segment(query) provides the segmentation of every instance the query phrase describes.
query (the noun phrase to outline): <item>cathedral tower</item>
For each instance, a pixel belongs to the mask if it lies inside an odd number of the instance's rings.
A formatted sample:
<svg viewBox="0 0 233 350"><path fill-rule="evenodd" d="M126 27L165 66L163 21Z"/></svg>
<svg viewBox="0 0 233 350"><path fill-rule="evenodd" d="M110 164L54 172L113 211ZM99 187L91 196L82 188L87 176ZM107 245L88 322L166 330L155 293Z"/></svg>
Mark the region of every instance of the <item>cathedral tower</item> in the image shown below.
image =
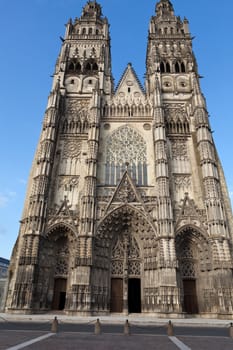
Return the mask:
<svg viewBox="0 0 233 350"><path fill-rule="evenodd" d="M18 238L11 258L8 295L6 309L11 312L46 312L50 310L63 310L70 314L106 314L110 312L167 314L182 317L187 314L213 315L232 314L232 245L233 233L232 214L223 173L211 133L205 99L200 88L197 63L192 48L192 42L187 19L182 20L174 14L173 6L169 0L160 0L156 5L156 13L150 20L146 62L145 89L141 84L131 64L128 64L114 91L111 69L111 61L109 27L107 19L103 17L101 7L96 1L88 1L80 17L68 22L60 54L56 63L52 90L49 96L40 139L33 164Z"/></svg>

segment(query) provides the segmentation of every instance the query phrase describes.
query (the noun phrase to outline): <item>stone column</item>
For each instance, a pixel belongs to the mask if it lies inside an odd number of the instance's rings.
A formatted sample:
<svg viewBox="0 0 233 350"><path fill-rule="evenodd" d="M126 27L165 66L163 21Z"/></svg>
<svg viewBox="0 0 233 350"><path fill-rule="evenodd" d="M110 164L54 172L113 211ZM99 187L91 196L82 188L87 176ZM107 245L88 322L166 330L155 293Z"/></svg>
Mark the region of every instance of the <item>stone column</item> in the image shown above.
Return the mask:
<svg viewBox="0 0 233 350"><path fill-rule="evenodd" d="M44 228L45 217L47 206L47 198L49 186L49 180L53 164L54 153L59 117L58 111L60 102L60 86L58 82L48 98L48 103L44 119L42 131L37 152L35 156L33 169L30 177L27 197L20 228L20 236L18 244L20 253L19 257L15 257L17 261L14 280L14 284L12 292L13 296L10 305L9 309L21 309L27 312L31 312L34 306L33 301L34 290L36 287L36 275L38 260L39 240Z"/></svg>
<svg viewBox="0 0 233 350"><path fill-rule="evenodd" d="M87 289L89 291L85 296L81 298L82 310L86 312L90 312L91 304L91 292L89 292L91 281L91 269L93 256L93 236L95 228L96 210L95 200L96 194L97 157L98 156L99 134L99 99L96 91L94 92L92 100L92 105L90 109L89 122L88 147L87 170L87 175L85 178L84 194L82 200L81 224L79 238L79 255L76 260L77 272L79 279L78 284L83 286L84 294Z"/></svg>
<svg viewBox="0 0 233 350"><path fill-rule="evenodd" d="M167 144L165 128L165 118L162 106L160 83L160 78L159 74L156 74L156 82L154 96L154 104L153 127L154 138L155 158L155 173L158 192L158 231L160 239L159 243L158 276L158 291L160 303L158 306L159 311L165 312L172 311L179 311L179 305L177 284L176 277L176 256L174 240L173 215L169 186L169 172L167 156ZM174 304L170 301L173 300Z"/></svg>
<svg viewBox="0 0 233 350"><path fill-rule="evenodd" d="M199 85L196 76L193 74L193 90L194 114L197 139L196 139L200 165L203 180L205 205L207 217L208 231L211 240L212 254L212 269L214 270L213 277L213 284L212 288L214 288L218 285L216 293L222 297L219 300L219 311L226 312L233 308L230 296L232 289L232 259L229 242L230 238L229 231L227 223L222 189L223 183L222 185L218 170L218 160L208 118L208 115L204 98L201 93ZM224 295L225 291L229 291Z"/></svg>

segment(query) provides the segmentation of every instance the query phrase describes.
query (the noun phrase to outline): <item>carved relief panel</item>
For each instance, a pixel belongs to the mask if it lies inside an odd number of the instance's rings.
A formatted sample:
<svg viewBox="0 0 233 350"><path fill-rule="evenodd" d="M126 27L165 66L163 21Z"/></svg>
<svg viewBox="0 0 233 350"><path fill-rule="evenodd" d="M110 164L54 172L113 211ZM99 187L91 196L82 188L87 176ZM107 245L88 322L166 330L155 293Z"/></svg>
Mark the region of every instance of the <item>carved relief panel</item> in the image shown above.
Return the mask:
<svg viewBox="0 0 233 350"><path fill-rule="evenodd" d="M175 137L170 139L169 145L170 153L170 160L172 175L172 182L173 194L177 202L178 202L185 197L185 193L192 193L193 190L192 185L191 166L190 161L190 157L188 147L188 140L185 138L179 138Z"/></svg>
<svg viewBox="0 0 233 350"><path fill-rule="evenodd" d="M122 277L127 271L127 276L133 277L134 276L140 276L141 273L140 254L139 248L136 240L130 233L125 235L120 235L117 240L112 250L111 267L111 272L112 276L117 276Z"/></svg>
<svg viewBox="0 0 233 350"><path fill-rule="evenodd" d="M56 206L60 206L61 202L63 202L65 196L69 204L72 208L72 210L77 210L82 193L82 189L84 185L84 180L86 172L87 144L86 140L81 137L73 136L70 135L69 137L61 137L59 144L59 148L56 155L56 160L54 168L54 171L56 174L55 180L52 188L53 190L53 198L50 203L50 208L52 209Z"/></svg>
<svg viewBox="0 0 233 350"><path fill-rule="evenodd" d="M188 150L188 146L187 139L183 138L174 138L170 139L170 156L171 162L172 172L176 174L190 174L191 170L190 167L190 159Z"/></svg>
<svg viewBox="0 0 233 350"><path fill-rule="evenodd" d="M63 117L62 126L62 134L79 134L86 133L88 132L89 120L88 121L89 113L89 98L88 100L73 98L68 98L66 99L65 108L65 117ZM73 84L76 84L76 81L74 81Z"/></svg>

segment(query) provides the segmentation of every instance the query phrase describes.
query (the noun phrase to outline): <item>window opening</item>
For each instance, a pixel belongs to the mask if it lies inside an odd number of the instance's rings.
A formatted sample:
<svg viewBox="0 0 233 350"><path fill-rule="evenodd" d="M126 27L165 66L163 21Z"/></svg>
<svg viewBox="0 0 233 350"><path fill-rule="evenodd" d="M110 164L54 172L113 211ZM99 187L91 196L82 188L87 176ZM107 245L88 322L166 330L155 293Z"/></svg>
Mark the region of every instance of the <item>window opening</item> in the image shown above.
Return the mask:
<svg viewBox="0 0 233 350"><path fill-rule="evenodd" d="M180 72L180 68L178 62L176 62L175 65L175 72L178 73Z"/></svg>
<svg viewBox="0 0 233 350"><path fill-rule="evenodd" d="M165 72L165 67L163 62L161 62L160 65L160 72L163 73Z"/></svg>
<svg viewBox="0 0 233 350"><path fill-rule="evenodd" d="M146 186L148 181L147 174L147 150L146 143L143 137L135 130L127 126L118 129L108 138L106 146L107 151L106 154L106 165L105 180L106 184L111 185L117 185L125 170L127 169L130 175L137 185Z"/></svg>
<svg viewBox="0 0 233 350"><path fill-rule="evenodd" d="M170 65L167 61L166 66L166 72L170 73Z"/></svg>
<svg viewBox="0 0 233 350"><path fill-rule="evenodd" d="M185 73L185 66L183 62L181 64L181 72Z"/></svg>

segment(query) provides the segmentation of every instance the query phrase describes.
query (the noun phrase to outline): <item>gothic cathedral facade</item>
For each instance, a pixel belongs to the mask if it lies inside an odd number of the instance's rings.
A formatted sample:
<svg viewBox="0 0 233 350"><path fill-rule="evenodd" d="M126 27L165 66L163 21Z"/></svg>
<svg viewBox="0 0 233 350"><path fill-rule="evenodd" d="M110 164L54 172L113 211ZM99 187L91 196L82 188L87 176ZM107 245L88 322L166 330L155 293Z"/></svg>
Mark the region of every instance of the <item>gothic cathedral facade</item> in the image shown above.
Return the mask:
<svg viewBox="0 0 233 350"><path fill-rule="evenodd" d="M192 48L192 42L187 19L182 20L174 14L173 6L169 0L160 0L156 5L156 13L150 20L146 62L145 88L140 82L131 64L128 64L116 88L112 78L109 26L107 18L103 17L101 6L95 1L87 1L80 17L68 22L60 53L56 63L52 89L49 96L40 139L31 171L19 235L13 251L9 272L9 285L6 306L6 312L36 313L62 309L68 314L149 313L155 315L175 315L182 318L189 314L210 315L218 317L233 315L233 281L232 277L233 259L232 251L233 235L232 212L223 172L212 137L205 100L200 88L197 65Z"/></svg>

